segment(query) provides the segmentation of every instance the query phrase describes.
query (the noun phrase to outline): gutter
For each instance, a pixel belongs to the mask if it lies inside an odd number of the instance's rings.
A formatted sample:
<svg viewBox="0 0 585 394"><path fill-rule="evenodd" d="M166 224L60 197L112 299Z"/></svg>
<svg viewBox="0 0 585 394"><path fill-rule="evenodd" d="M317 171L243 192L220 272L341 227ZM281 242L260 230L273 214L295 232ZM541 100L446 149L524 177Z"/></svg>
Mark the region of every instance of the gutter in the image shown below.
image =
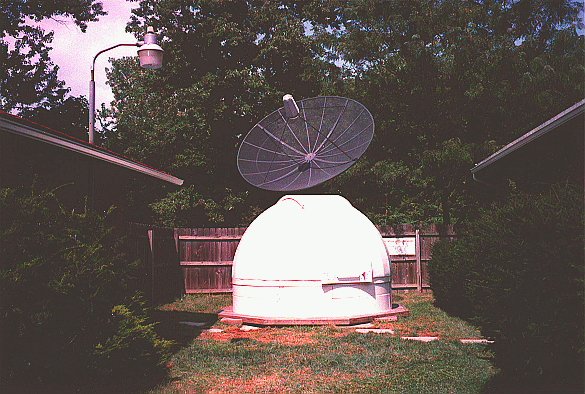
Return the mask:
<svg viewBox="0 0 585 394"><path fill-rule="evenodd" d="M500 159L550 131L560 126L585 111L585 98L547 121L504 147L474 166L471 170L471 173L474 174Z"/></svg>

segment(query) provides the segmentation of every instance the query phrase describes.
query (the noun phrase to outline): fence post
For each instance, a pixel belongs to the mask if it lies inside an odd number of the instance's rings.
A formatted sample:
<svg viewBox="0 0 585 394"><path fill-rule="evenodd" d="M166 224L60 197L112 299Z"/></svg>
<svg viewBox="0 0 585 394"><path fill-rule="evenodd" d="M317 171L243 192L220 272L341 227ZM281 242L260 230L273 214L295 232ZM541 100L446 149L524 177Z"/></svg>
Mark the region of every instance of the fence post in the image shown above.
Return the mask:
<svg viewBox="0 0 585 394"><path fill-rule="evenodd" d="M154 304L155 300L155 257L156 259L155 253L155 249L154 230L149 228L148 234L150 249L151 261L151 265L150 269L151 271L150 278L150 282L151 300Z"/></svg>
<svg viewBox="0 0 585 394"><path fill-rule="evenodd" d="M421 249L420 236L419 229L415 229L415 247L416 261L415 265L416 275L416 280L417 290L422 293L422 278L421 255Z"/></svg>

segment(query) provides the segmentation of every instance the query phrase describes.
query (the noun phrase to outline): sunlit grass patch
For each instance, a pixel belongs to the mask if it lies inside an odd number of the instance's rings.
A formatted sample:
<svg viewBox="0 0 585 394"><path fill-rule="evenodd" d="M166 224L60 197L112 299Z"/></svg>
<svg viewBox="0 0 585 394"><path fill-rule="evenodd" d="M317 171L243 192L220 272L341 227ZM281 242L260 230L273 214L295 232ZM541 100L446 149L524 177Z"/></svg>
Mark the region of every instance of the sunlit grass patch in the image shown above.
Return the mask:
<svg viewBox="0 0 585 394"><path fill-rule="evenodd" d="M395 337L388 337L372 334L351 334L326 340L319 343L296 346L287 346L276 343L265 343L252 340L234 343L209 340L195 341L193 345L176 355L174 375L180 380L161 389L158 393L169 393L173 386L191 387L212 392L279 392L302 393L310 392L329 393L336 392L361 393L449 393L453 392L470 393L479 392L483 384L491 375L492 371L488 362L480 358L484 349L478 345L464 345L456 342L442 341L423 343L405 341Z"/></svg>
<svg viewBox="0 0 585 394"><path fill-rule="evenodd" d="M480 393L482 387L495 372L489 361L484 344L462 344L458 338L480 338L479 331L460 320L450 316L432 306L432 293L395 293L395 301L410 309L412 316L393 322L375 322L376 327L392 327L397 335L356 333L352 329L333 326L264 327L253 331L240 331L238 327L215 323L223 332L204 332L174 355L170 381L150 394L191 393L465 393ZM231 304L231 296L189 295L175 303L167 305L163 309L210 313ZM402 340L401 335L422 335L434 332L441 340L427 343Z"/></svg>

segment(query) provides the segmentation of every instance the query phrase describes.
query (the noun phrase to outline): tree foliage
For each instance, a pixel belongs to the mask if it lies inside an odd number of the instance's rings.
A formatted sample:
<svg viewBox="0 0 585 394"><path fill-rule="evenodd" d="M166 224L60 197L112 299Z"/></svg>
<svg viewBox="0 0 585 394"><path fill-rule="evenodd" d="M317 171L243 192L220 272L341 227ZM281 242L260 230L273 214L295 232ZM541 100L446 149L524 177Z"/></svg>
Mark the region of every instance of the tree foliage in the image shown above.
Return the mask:
<svg viewBox="0 0 585 394"><path fill-rule="evenodd" d="M77 25L85 32L88 22L99 20L98 17L104 14L102 3L92 0L54 0L50 2L46 2L41 0L2 0L2 14L0 17L0 25L5 33L14 36L14 34L22 32L28 18L38 22L44 19L56 16L61 16L72 17Z"/></svg>
<svg viewBox="0 0 585 394"><path fill-rule="evenodd" d="M577 35L579 3L571 1L489 1L409 2L400 0L306 1L143 1L128 27L134 32L141 32L146 24L155 26L161 36L166 58L164 68L154 73L139 70L133 59L116 61L109 77L115 93L116 124L107 133L108 143L132 157L170 171L186 179L202 196L218 201L226 197L225 188L247 196L241 207L267 204L277 199L244 183L235 168L237 148L248 129L263 116L280 106L281 95L289 92L299 99L324 94L348 96L364 103L376 118L376 136L365 157L345 174L312 191L342 193L379 224L434 221L449 223L466 218L476 202L470 192L468 170L475 162L582 98L584 74L582 62L583 36Z"/></svg>
<svg viewBox="0 0 585 394"><path fill-rule="evenodd" d="M139 160L169 171L187 180L187 187L193 185L204 200L212 200L216 203L230 199L228 190L233 190L236 196L248 195L255 205L268 194L249 189L239 175L235 164L238 146L242 137L258 119L258 114L265 114L277 107L283 94L292 93L302 98L319 94L324 80L333 77L337 68L323 60L324 50L314 39L303 33L308 20L327 17L328 7L322 8L296 3L285 6L283 2L142 1L129 28L140 34L143 24L153 25L163 39L161 44L165 50L165 67L154 73L137 69L134 59L116 61L109 77L115 94L116 126L106 136L109 146ZM209 222L216 223L221 217L211 216ZM169 204L156 204L157 210ZM185 214L192 209L184 207Z"/></svg>
<svg viewBox="0 0 585 394"><path fill-rule="evenodd" d="M31 119L38 123L58 131L64 132L69 135L82 140L87 140L88 106L88 102L86 98L82 96L76 97L68 96L49 107L39 106L26 111L24 115L26 118Z"/></svg>
<svg viewBox="0 0 585 394"><path fill-rule="evenodd" d="M385 215L387 195L404 193L401 202L407 204L404 213L416 221L421 220L413 209L428 206L430 211L423 214L428 219L435 217L444 222L466 218L470 201L468 171L475 162L581 99L584 92L582 63L583 37L576 34L578 5L571 2L541 2L453 1L447 2L353 1L341 3L338 9L343 22L335 31L337 49L333 51L344 64L351 83L346 84L347 95L354 95L369 108L377 122L376 137L367 154L373 166L365 173L371 187L383 163L400 163L401 177L392 176L394 186L382 185L356 190L353 183L336 185L337 190L352 190L366 197L361 208L382 222L393 221L394 217ZM405 193L401 187L405 184L413 188ZM446 154L459 163L445 161ZM456 145L462 150L455 154Z"/></svg>
<svg viewBox="0 0 585 394"><path fill-rule="evenodd" d="M1 61L1 90L0 108L5 111L15 111L20 114L24 114L29 109L39 106L47 108L62 99L67 91L64 87L64 83L57 78L57 67L51 62L49 54L50 49L47 45L52 41L52 33L45 34L40 28L32 26L24 26L14 37L14 44L12 48L7 40L0 41Z"/></svg>
<svg viewBox="0 0 585 394"><path fill-rule="evenodd" d="M88 22L96 21L100 15L104 15L102 4L94 0L58 0L49 2L36 0L2 0L0 18L0 110L14 113L85 139L84 123L78 121L83 115L87 119L86 101L80 97L66 97L69 90L57 75L58 67L50 59L50 44L53 38L53 32L47 33L33 23L58 16L71 17L84 32ZM69 119L61 119L65 115Z"/></svg>
<svg viewBox="0 0 585 394"><path fill-rule="evenodd" d="M16 381L55 383L87 387L93 384L136 378L150 379L152 373L164 370L164 363L170 343L158 337L148 322L143 303L137 291L137 264L128 261L128 247L112 222L112 216L102 217L94 213L78 214L64 211L51 191L38 192L33 189L0 189L0 311L2 364L0 370L1 382Z"/></svg>

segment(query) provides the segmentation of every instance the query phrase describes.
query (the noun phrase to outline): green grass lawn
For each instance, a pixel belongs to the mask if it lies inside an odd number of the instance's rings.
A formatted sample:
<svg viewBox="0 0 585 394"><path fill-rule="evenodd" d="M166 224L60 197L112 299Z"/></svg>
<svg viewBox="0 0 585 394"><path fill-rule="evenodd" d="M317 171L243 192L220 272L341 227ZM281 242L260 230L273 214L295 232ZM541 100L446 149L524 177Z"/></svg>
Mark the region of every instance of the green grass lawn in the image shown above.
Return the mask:
<svg viewBox="0 0 585 394"><path fill-rule="evenodd" d="M231 304L231 295L189 295L174 303L163 306L157 310L162 335L177 342L176 352L169 365L170 379L149 394L210 393L418 393L480 393L483 386L496 372L489 362L489 356L483 344L462 344L459 339L482 338L478 330L459 319L452 317L433 307L432 293L403 292L395 294L394 301L406 306L412 316L399 318L397 322L375 322L374 327L391 328L396 334L356 333L353 328L330 326L294 327L263 327L256 330L243 331L238 327L217 322L216 312ZM401 339L402 336L438 336L440 340L425 342ZM202 327L216 329L201 331Z"/></svg>

